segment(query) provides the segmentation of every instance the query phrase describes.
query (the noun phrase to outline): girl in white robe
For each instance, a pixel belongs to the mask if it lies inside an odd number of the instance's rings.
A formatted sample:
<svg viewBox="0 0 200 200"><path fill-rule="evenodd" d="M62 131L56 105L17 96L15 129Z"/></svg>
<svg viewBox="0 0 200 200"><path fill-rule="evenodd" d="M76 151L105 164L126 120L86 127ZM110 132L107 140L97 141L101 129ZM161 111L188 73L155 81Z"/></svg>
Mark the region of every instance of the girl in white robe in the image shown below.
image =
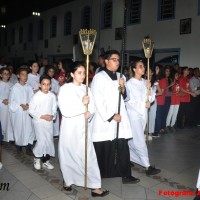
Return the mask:
<svg viewBox="0 0 200 200"><path fill-rule="evenodd" d="M20 147L25 146L27 146L27 150L26 153L30 155L31 155L32 151L31 150L31 145L32 145L35 138L34 129L33 131L32 121L30 116L28 112L29 104L30 100L33 95L33 91L31 87L27 84L26 83L28 76L27 69L25 68L20 68L18 72L18 76L19 82L14 85L11 89L11 90L9 98L9 110L11 117L11 123L13 128L15 144L19 146L19 150L23 149Z"/></svg>
<svg viewBox="0 0 200 200"><path fill-rule="evenodd" d="M28 74L28 78L27 82L32 88L34 93L36 93L39 89L39 83L40 75L38 74L39 68L39 66L37 62L35 61L34 60L31 64L30 68L31 72L31 73Z"/></svg>
<svg viewBox="0 0 200 200"><path fill-rule="evenodd" d="M147 87L151 88L150 87L150 82L148 82L141 77L144 75L145 71L144 65L142 61L137 61L131 65L131 72L133 73L133 77L128 81L126 86L127 90L128 99L129 99L126 103L127 110L129 118L131 124L131 128L133 137L134 138L129 140L130 158L131 162L137 163L138 164L146 168L146 174L149 175L154 175L160 172L160 170L150 166L148 152L144 134L145 129L147 121L147 108L151 107L150 106L150 104L155 98L155 94L152 98L149 93Z"/></svg>
<svg viewBox="0 0 200 200"><path fill-rule="evenodd" d="M2 132L4 141L9 142L11 139L13 142L13 134L11 126L10 128L11 124L10 117L8 107L9 102L8 101L9 96L11 88L13 85L9 80L10 74L9 70L5 68L2 68L1 71L0 78L1 76L0 85L0 119L2 127ZM9 129L8 127L9 125Z"/></svg>
<svg viewBox="0 0 200 200"><path fill-rule="evenodd" d="M85 119L91 120L94 109L94 103L89 89L89 96L86 96L86 86L82 84L85 78L85 67L80 63L76 63L72 70L71 75L73 78L73 82L65 84L61 87L58 97L58 103L62 116L59 140L58 151L60 166L63 175L64 181L64 190L71 190L71 185L74 184L78 186L84 186L85 164L85 155L84 151L85 147ZM101 180L100 173L95 152L92 141L91 136L90 128L88 128L88 143L87 150L88 154L87 171L87 187L93 189L92 196L97 196L102 197L108 194L110 192L101 190ZM85 111L85 107L88 103L88 112Z"/></svg>
<svg viewBox="0 0 200 200"><path fill-rule="evenodd" d="M57 109L57 102L56 97L53 93L49 91L50 89L51 83L51 79L48 75L44 75L40 77L40 87L42 89L38 91L32 98L29 104L29 113L33 118L33 123L37 141L33 149L34 157L35 155L34 162L34 166L37 170L41 169L40 159L41 159L43 163L43 167L48 169L52 169L55 167L48 161L50 160L50 156L53 157L55 156L55 151L53 139L53 121L56 117Z"/></svg>

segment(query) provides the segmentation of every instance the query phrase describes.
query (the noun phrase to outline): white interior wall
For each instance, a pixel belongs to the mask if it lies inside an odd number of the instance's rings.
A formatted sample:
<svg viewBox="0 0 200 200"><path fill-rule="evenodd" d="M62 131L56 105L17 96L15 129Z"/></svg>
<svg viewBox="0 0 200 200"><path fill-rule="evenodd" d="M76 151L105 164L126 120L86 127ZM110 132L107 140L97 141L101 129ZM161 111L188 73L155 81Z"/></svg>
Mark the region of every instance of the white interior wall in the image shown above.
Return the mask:
<svg viewBox="0 0 200 200"><path fill-rule="evenodd" d="M46 57L49 55L71 55L73 50L73 35L78 33L80 29L81 17L81 10L86 5L92 6L92 10L91 28L97 29L97 37L93 53L92 57L90 58L96 61L101 48L107 49L116 49L121 51L122 41L120 40L115 40L115 29L123 26L123 0L113 0L113 9L112 28L102 30L100 22L101 17L100 13L102 0L77 0L67 4L42 12L40 18L44 20L44 40L48 39L49 48L44 48L44 41L37 41L37 33L34 29L34 39L32 43L27 42L27 28L29 22L33 22L35 25L39 19L33 16L30 17L9 25L7 27L10 37L12 28L15 27L15 45L11 45L11 41L9 39L9 45L11 50L8 54L8 47L2 47L0 55L5 55L7 58L24 57L24 61L34 59L34 53L36 53L40 56ZM198 57L199 51L198 47L200 31L199 26L200 16L197 15L198 9L198 1L184 0L176 0L176 12L175 19L162 21L157 21L157 0L143 0L142 5L141 24L131 25L127 26L126 50L131 51L142 50L142 39L148 34L155 42L155 49L173 49L175 48L180 49L180 65L184 66L185 65L192 67L199 67L199 62ZM72 35L68 36L64 36L63 24L64 16L66 11L72 11ZM180 19L184 19L187 18L192 18L192 29L191 34L180 35ZM50 38L49 28L50 24L50 19L53 15L57 16L57 38ZM18 44L19 37L18 32L20 25L24 26L24 41L22 44ZM84 59L80 43L76 47L76 54L77 59ZM25 41L27 44L27 50L23 51ZM156 55L156 59L164 56L164 54ZM167 52L166 55L171 54Z"/></svg>

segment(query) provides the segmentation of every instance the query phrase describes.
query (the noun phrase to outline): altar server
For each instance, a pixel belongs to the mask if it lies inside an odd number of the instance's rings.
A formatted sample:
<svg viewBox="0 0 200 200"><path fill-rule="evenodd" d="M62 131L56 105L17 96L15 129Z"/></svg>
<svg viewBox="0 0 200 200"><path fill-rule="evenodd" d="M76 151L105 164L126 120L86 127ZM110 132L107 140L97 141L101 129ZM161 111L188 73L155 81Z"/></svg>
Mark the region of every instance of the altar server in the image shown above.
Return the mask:
<svg viewBox="0 0 200 200"><path fill-rule="evenodd" d="M154 175L160 173L160 169L156 169L155 167L150 166L148 153L147 146L145 140L144 134L147 121L147 108L150 108L150 103L154 101L155 99L155 93L151 97L150 82L143 79L142 76L144 75L145 71L144 65L142 61L137 61L131 64L131 72L133 73L133 77L128 81L127 82L127 87L126 85L128 99L126 103L127 110L129 118L131 124L132 136L133 138L129 140L130 158L131 162L138 164L144 167L147 175Z"/></svg>
<svg viewBox="0 0 200 200"><path fill-rule="evenodd" d="M58 103L62 116L59 140L58 151L60 166L63 175L64 181L63 188L68 191L71 190L71 185L84 186L85 164L85 119L88 119L90 121L93 116L94 110L94 103L89 89L89 94L90 95L86 96L86 86L82 84L85 78L85 67L80 63L75 63L70 74L71 74L74 82L65 84L61 88L58 97ZM101 190L101 178L96 156L91 137L92 133L89 126L88 131L88 143L87 150L88 154L87 169L87 187L92 189L91 195L94 197L98 196L101 197L106 196L110 192ZM85 111L85 107L88 103L88 112ZM88 125L90 126L90 122Z"/></svg>
<svg viewBox="0 0 200 200"><path fill-rule="evenodd" d="M55 157L55 150L53 140L53 121L56 117L57 109L57 102L56 97L53 93L49 91L51 86L51 79L52 78L47 75L42 75L40 78L40 83L39 85L40 89L32 98L29 104L29 113L33 118L34 131L35 131L37 141L33 149L34 157L35 155L34 162L34 168L38 170L42 168L41 167L40 158L43 163L42 166L45 168L49 169L53 169L54 167L49 161L51 155L51 157Z"/></svg>
<svg viewBox="0 0 200 200"><path fill-rule="evenodd" d="M127 140L131 138L132 134L130 125L124 102L122 95L120 96L121 100L120 109L120 114L118 114L119 86L120 85L122 89L123 96L126 97L125 82L125 78L120 78L120 73L116 72L118 70L120 62L120 55L118 51L114 50L111 50L106 52L104 56L106 65L105 69L95 75L92 82L91 88L97 110L93 119L92 120L92 126L93 140L96 152L102 178L117 177L122 177L122 183L138 183L139 179L132 177L131 174L130 157L128 145ZM119 130L118 139L116 139L117 131L117 123L119 123ZM115 156L117 153L117 161Z"/></svg>
<svg viewBox="0 0 200 200"><path fill-rule="evenodd" d="M14 85L11 90L9 98L9 109L11 116L11 123L13 128L15 144L18 146L20 151L22 150L22 146L26 146L26 152L28 155L32 155L32 145L35 138L35 135L33 130L32 121L30 116L28 112L30 99L33 95L33 91L31 87L27 84L26 83L28 77L28 73L26 68L20 68L17 75L19 80L19 82Z"/></svg>
<svg viewBox="0 0 200 200"><path fill-rule="evenodd" d="M0 119L2 127L3 140L7 142L9 142L11 139L13 142L13 133L12 131L10 118L8 106L9 102L8 100L11 88L14 85L9 81L10 75L10 73L8 68L3 68L1 69L0 78L1 76L0 85Z"/></svg>

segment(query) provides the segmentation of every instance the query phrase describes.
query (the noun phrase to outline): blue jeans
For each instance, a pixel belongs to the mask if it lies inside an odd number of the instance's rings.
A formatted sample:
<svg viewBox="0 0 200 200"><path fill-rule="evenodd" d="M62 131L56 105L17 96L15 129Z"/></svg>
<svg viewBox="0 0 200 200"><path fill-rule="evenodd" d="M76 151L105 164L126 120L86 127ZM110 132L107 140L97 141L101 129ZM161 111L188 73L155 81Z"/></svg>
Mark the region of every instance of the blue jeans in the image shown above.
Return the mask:
<svg viewBox="0 0 200 200"><path fill-rule="evenodd" d="M155 124L155 132L158 132L162 129L166 127L165 126L163 127L164 122L163 124L164 118L164 105L157 105L156 117Z"/></svg>

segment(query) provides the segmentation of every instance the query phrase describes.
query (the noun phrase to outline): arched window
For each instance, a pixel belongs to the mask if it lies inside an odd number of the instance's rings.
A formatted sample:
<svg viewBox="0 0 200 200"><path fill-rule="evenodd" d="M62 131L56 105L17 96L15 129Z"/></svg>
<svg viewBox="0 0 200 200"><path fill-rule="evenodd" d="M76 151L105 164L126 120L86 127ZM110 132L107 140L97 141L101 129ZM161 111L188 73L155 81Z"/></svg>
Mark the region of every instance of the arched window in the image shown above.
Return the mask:
<svg viewBox="0 0 200 200"><path fill-rule="evenodd" d="M53 16L50 21L50 37L52 38L56 37L57 27L57 17L55 16Z"/></svg>
<svg viewBox="0 0 200 200"><path fill-rule="evenodd" d="M104 5L103 6L103 15L102 24L102 28L111 28L112 26L112 16L113 2L109 0L110 1L105 1Z"/></svg>
<svg viewBox="0 0 200 200"><path fill-rule="evenodd" d="M38 23L38 40L43 40L44 30L44 25L43 20L40 20Z"/></svg>
<svg viewBox="0 0 200 200"><path fill-rule="evenodd" d="M90 25L90 20L91 10L89 6L85 6L82 11L81 26L82 29L87 29L91 28Z"/></svg>
<svg viewBox="0 0 200 200"><path fill-rule="evenodd" d="M72 13L71 12L67 12L64 16L64 35L70 35L71 34L72 24Z"/></svg>

